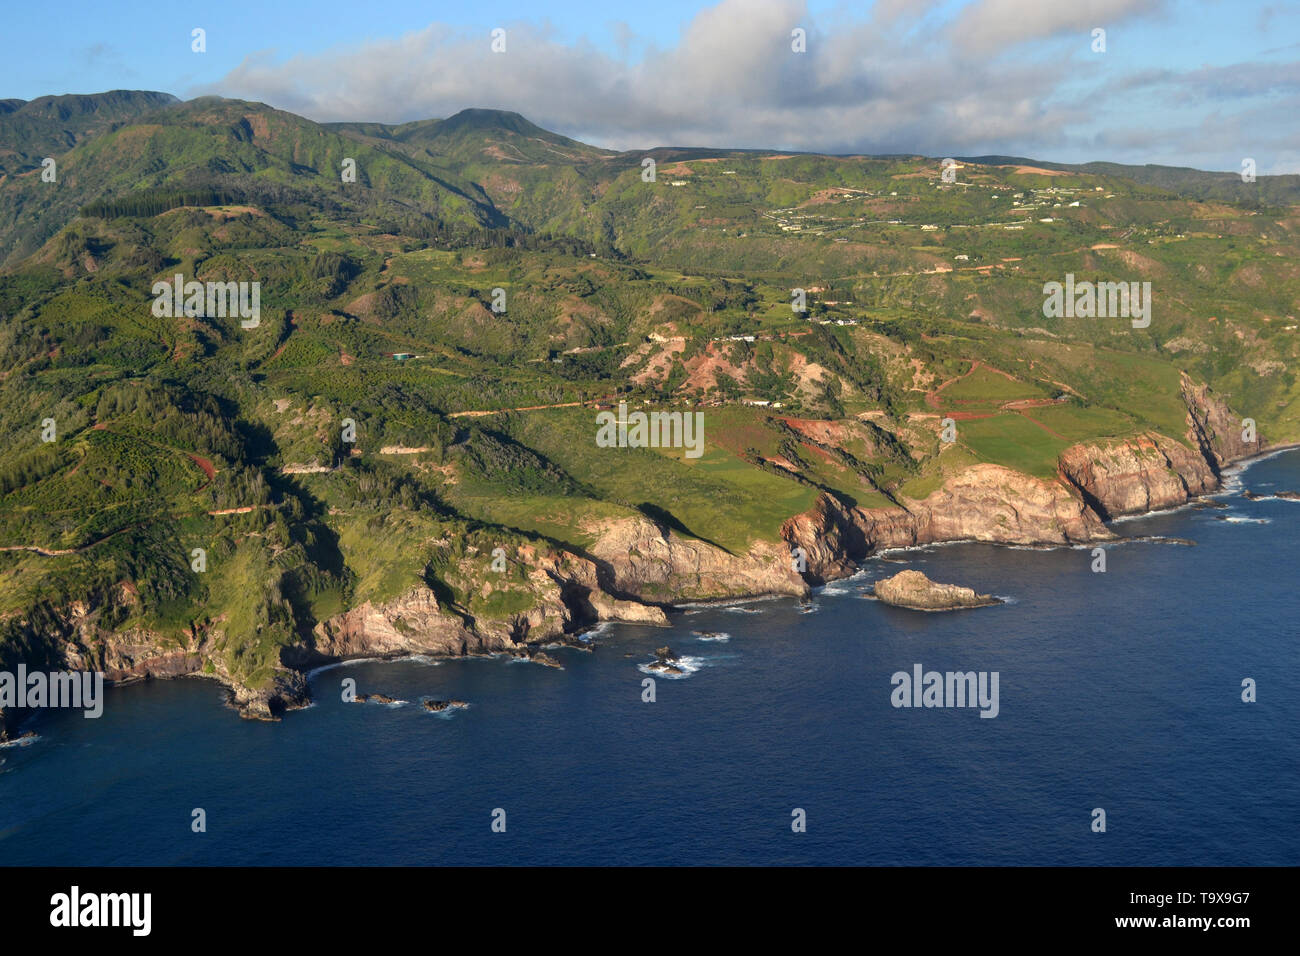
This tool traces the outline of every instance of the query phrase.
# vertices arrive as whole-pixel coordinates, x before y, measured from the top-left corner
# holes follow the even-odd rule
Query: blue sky
[[[447,115],[469,105],[514,109],[546,127],[615,149],[671,144],[763,147],[851,152],[919,152],[934,156],[1003,153],[1066,161],[1109,160],[1238,170],[1243,157],[1255,158],[1261,173],[1300,172],[1300,3],[1201,0],[882,0],[854,3],[789,0],[658,1],[652,4],[514,2],[499,0],[466,3],[244,2],[164,5],[68,1],[58,5],[20,4],[7,10],[0,70],[0,96],[18,97],[124,88],[164,90],[185,98],[208,93],[258,100],[317,119],[401,121]],[[806,30],[807,51],[797,55],[790,47],[790,30]],[[506,29],[506,52],[492,53],[490,30]],[[206,30],[207,52],[191,51],[193,27]],[[1106,52],[1093,51],[1092,29],[1106,29]]]

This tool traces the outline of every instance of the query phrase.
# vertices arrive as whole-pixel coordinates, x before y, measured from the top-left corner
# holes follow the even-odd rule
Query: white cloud
[[[640,41],[626,24],[615,24],[615,54],[586,41],[562,42],[546,26],[507,22],[507,52],[492,53],[488,29],[469,34],[436,24],[398,37],[281,61],[270,50],[251,56],[218,83],[198,91],[261,100],[319,121],[358,120],[397,122],[449,115],[469,106],[516,110],[541,125],[595,144],[622,150],[663,145],[783,148],[833,152],[916,152],[939,156],[1004,153],[1063,159],[1094,144],[1123,142],[1125,128],[1108,130],[1108,141],[1094,128],[1099,104],[1079,87],[1081,69],[1051,36],[1077,29],[1085,52],[1090,26],[1102,21],[1111,31],[1126,19],[1160,9],[1160,0],[1086,0],[1066,5],[1027,0],[978,0],[952,14],[932,0],[883,0],[855,19],[813,19],[802,0],[722,0],[685,23],[679,42],[664,49]],[[1097,74],[1091,89],[1109,89],[1115,113],[1123,115],[1134,93],[1112,74]],[[1266,77],[1247,73],[1236,83],[1189,75],[1191,84],[1249,95],[1250,77],[1262,87]],[[1177,87],[1180,76],[1163,70],[1132,80],[1139,88]],[[791,51],[791,29],[807,30],[808,53]],[[1126,121],[1139,139],[1149,135],[1148,124],[1135,115]],[[1137,154],[1081,157],[1145,161]]]
[[[1078,34],[1081,44],[1086,48],[1091,41],[1091,31],[1095,28],[1110,29],[1136,14],[1153,13],[1163,9],[1164,0],[1066,0],[1062,3],[1051,0],[979,0],[964,9],[954,22],[952,32],[957,45],[962,49],[979,54],[994,53],[1026,42],[1073,32]]]

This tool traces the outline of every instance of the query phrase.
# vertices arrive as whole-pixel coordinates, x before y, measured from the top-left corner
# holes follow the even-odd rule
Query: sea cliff
[[[233,705],[246,717],[268,719],[310,702],[305,672],[322,664],[358,657],[447,656],[533,653],[544,644],[571,641],[595,623],[613,621],[667,625],[665,610],[679,603],[761,596],[805,596],[816,585],[852,574],[862,560],[882,549],[964,540],[1006,544],[1060,546],[1114,539],[1105,522],[1119,516],[1178,506],[1219,488],[1225,465],[1272,450],[1263,442],[1242,442],[1240,420],[1213,392],[1183,376],[1182,395],[1188,410],[1184,442],[1153,432],[1067,447],[1060,455],[1055,480],[1033,477],[996,464],[975,464],[954,473],[922,500],[899,497],[892,507],[860,508],[827,491],[810,509],[785,521],[778,541],[756,540],[741,554],[683,535],[642,515],[611,521],[581,556],[562,548],[521,548],[511,557],[530,569],[523,581],[528,607],[502,619],[477,618],[440,600],[432,589],[420,584],[387,601],[366,601],[327,618],[282,650],[273,674],[236,675],[206,649],[220,635],[221,621],[197,627],[182,637],[108,625],[132,604],[131,588],[125,586],[98,606],[76,601],[43,624],[47,636],[42,649],[51,667],[102,670],[112,683],[193,675],[217,679],[229,689]],[[485,595],[498,586],[489,578],[480,585]],[[5,715],[0,713],[0,740],[5,736]],[[10,731],[23,715],[10,713]]]

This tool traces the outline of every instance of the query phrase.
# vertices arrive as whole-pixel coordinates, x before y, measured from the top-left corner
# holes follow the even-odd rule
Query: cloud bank
[[[1234,170],[1244,155],[1260,156],[1261,171],[1300,171],[1300,132],[1290,119],[1300,108],[1300,63],[1248,62],[1233,68],[1133,69],[1112,52],[1093,52],[1092,29],[1103,23],[1111,47],[1134,38],[1130,26],[1157,24],[1169,15],[1164,0],[1080,0],[1061,4],[1032,0],[976,0],[954,11],[934,0],[880,0],[867,13],[812,17],[802,0],[724,0],[695,14],[671,49],[640,43],[627,25],[620,23],[612,52],[584,39],[565,43],[543,24],[504,23],[505,52],[493,52],[489,29],[470,34],[437,23],[401,36],[283,60],[271,49],[249,57],[217,83],[192,91],[259,100],[319,121],[364,120],[395,122],[446,116],[469,106],[516,110],[544,127],[615,150],[665,145],[773,148],[845,153],[1004,154],[1073,161],[1171,162]],[[806,53],[793,50],[795,29],[806,35]],[[635,45],[644,51],[633,62],[625,52]]]

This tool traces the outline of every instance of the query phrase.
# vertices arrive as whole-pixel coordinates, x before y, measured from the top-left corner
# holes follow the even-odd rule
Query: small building
[[[389,354],[391,358],[397,361],[405,361],[415,357],[414,353],[404,352],[397,352]]]

